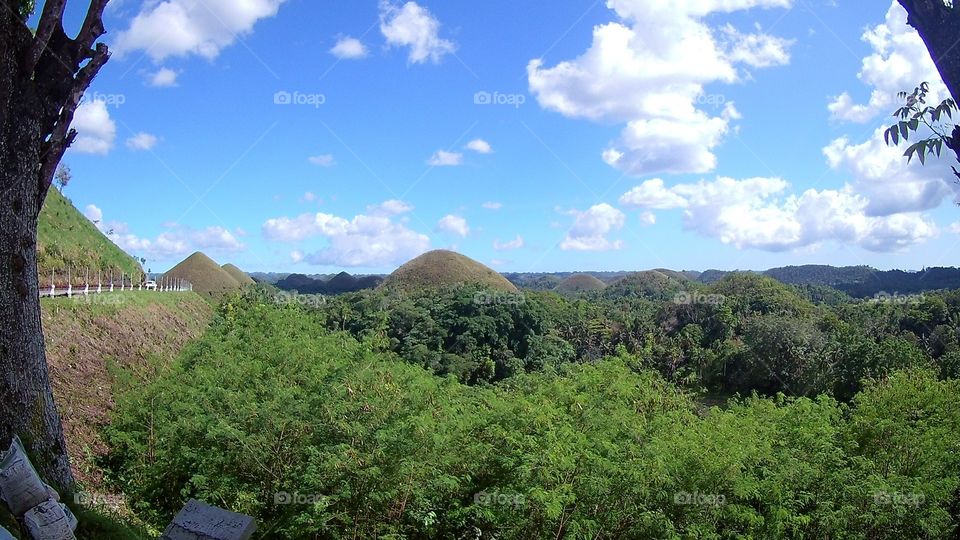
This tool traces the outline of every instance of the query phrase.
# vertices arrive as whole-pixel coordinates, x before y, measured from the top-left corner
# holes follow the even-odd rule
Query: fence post
[[[68,298],[72,298],[72,275],[70,267],[68,265],[68,270],[67,275],[68,273],[67,296]]]
[[[55,271],[51,269],[51,280],[50,295],[51,297],[55,296],[56,291],[55,282]]]
[[[97,292],[99,295],[102,291],[102,290],[101,269],[98,268],[98,283]]]

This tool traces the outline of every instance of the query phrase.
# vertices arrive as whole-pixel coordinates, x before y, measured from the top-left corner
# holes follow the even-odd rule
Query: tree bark
[[[62,21],[65,0],[49,0],[45,3],[36,34],[29,30],[19,12],[20,0],[0,0],[0,180],[0,349],[0,449],[6,449],[15,433],[21,437],[36,467],[46,482],[65,493],[72,491],[73,483],[60,417],[55,405],[48,373],[40,315],[36,249],[38,218],[57,164],[76,134],[69,126],[81,96],[109,56],[106,45],[93,43],[103,34],[101,18],[107,0],[93,0],[78,38],[71,39],[63,32]]]
[[[947,6],[944,0],[898,0],[908,14],[907,23],[917,30],[949,91],[956,102],[960,103],[960,2],[954,1],[952,6]]]

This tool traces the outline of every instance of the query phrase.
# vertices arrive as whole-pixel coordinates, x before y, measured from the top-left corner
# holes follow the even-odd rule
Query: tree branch
[[[47,0],[44,5],[41,17],[35,37],[31,46],[27,51],[26,56],[22,59],[23,63],[22,68],[25,73],[32,74],[55,29],[62,28],[62,19],[67,0]]]
[[[76,45],[81,51],[85,53],[81,58],[90,58],[96,53],[92,50],[94,41],[105,33],[105,29],[102,22],[102,14],[105,7],[109,0],[92,0],[87,12],[83,25],[75,40]]]

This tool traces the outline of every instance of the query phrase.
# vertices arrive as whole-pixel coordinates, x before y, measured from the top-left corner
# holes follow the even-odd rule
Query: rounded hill
[[[570,293],[599,290],[606,287],[605,283],[593,275],[580,273],[569,276],[558,284],[554,290],[561,293],[565,292]]]
[[[649,270],[629,274],[611,283],[604,291],[604,295],[609,297],[636,296],[657,300],[666,300],[672,298],[679,292],[683,291],[690,281],[685,278],[681,278],[656,270]]]
[[[163,279],[170,279],[179,278],[191,283],[194,291],[206,295],[218,295],[241,288],[240,283],[214,261],[201,252],[196,252],[179,263],[163,275]]]
[[[379,287],[409,292],[437,288],[459,284],[478,283],[486,287],[507,292],[516,292],[517,288],[500,274],[486,266],[461,254],[446,250],[435,250],[423,254],[398,267]]]
[[[252,285],[256,283],[249,275],[236,266],[230,263],[226,263],[221,268],[237,281],[241,286]]]

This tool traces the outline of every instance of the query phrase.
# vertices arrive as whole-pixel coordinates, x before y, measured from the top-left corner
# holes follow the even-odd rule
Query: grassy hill
[[[433,250],[409,261],[397,269],[382,283],[380,287],[407,292],[413,292],[421,290],[466,283],[478,283],[486,287],[507,292],[516,292],[517,288],[504,277],[488,267],[461,254],[446,250]]]
[[[163,275],[163,279],[182,279],[192,284],[194,291],[208,297],[218,296],[230,291],[240,289],[242,285],[222,268],[217,263],[201,252],[196,252],[172,268]]]
[[[239,283],[243,286],[255,284],[255,282],[249,275],[233,264],[228,263],[221,266],[221,268],[225,271]]]
[[[609,284],[603,293],[606,297],[611,298],[626,296],[636,296],[659,300],[664,300],[672,298],[678,293],[688,288],[689,279],[676,273],[669,275],[659,270],[649,270],[629,274]]]
[[[587,291],[599,290],[605,288],[606,284],[599,279],[589,274],[575,274],[561,281],[554,290],[561,293],[573,293]]]
[[[58,273],[65,272],[68,266],[72,268],[75,275],[88,269],[94,273],[98,270],[108,272],[112,270],[118,273],[122,271],[128,275],[142,275],[143,271],[140,263],[112,242],[67,199],[57,189],[50,189],[39,217],[37,252],[39,272],[42,278],[50,275],[51,270]]]

